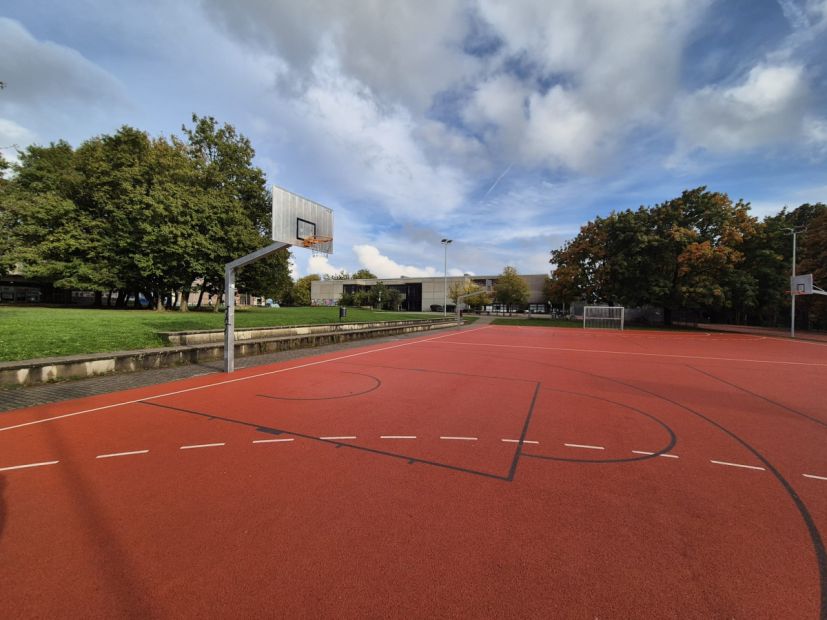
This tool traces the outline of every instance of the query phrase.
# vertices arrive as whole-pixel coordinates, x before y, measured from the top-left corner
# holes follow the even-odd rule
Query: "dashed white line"
[[[765,471],[765,468],[756,466],[747,465],[728,462],[724,462],[715,460],[710,460],[711,463],[722,465],[755,470]]]
[[[149,452],[149,449],[142,450],[125,452],[116,453],[104,454],[96,456],[96,459],[101,459],[118,457],[134,455],[145,454]]]
[[[1,468],[0,467],[0,471],[7,471],[38,467],[56,464],[60,461],[49,461],[47,462],[43,462],[12,466]]]
[[[91,413],[162,398],[254,379],[329,363],[351,358],[437,340],[458,335],[453,332],[428,338],[418,339],[391,346],[367,350],[337,357],[314,361],[298,365],[216,382],[203,385],[154,395],[143,398],[119,402],[88,409],[73,412],[4,427],[0,427],[0,432],[11,430]],[[490,329],[490,325],[469,330],[465,333]]]
[[[514,443],[533,444],[539,444],[539,441],[523,440],[522,441],[518,439],[501,439],[502,442]]]
[[[320,440],[348,440],[357,439],[357,437],[355,436],[325,436],[323,437],[319,437]]]
[[[476,441],[479,439],[476,437],[472,437],[450,436],[440,436],[441,441],[442,440],[449,440],[472,441]]]
[[[417,439],[417,436],[399,436],[383,435],[379,437],[382,439]]]
[[[564,446],[573,448],[577,448],[597,450],[605,450],[605,448],[601,446],[594,446],[590,445],[576,444],[564,443]]]
[[[178,449],[183,450],[202,448],[215,447],[225,446],[225,443],[209,443],[211,444],[190,445],[182,446]]]
[[[827,481],[827,477],[809,474],[801,474],[805,477],[813,479],[822,480]]]
[[[656,453],[646,451],[642,451],[632,450],[631,452],[636,454],[647,455],[653,455]],[[663,454],[658,454],[658,456],[676,459],[680,457],[677,455],[662,453]]]
[[[271,439],[253,440],[252,443],[255,444],[273,443],[290,442],[294,441],[294,438],[282,438],[280,439]]]

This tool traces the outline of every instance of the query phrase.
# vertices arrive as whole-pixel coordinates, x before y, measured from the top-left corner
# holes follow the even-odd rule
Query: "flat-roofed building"
[[[453,306],[450,296],[452,286],[473,283],[485,288],[494,286],[501,275],[475,275],[471,276],[428,277],[422,278],[407,277],[393,278],[331,280],[312,281],[311,286],[311,303],[315,306],[337,306],[343,294],[352,294],[361,290],[368,290],[380,282],[387,287],[399,291],[402,296],[401,309],[408,311],[430,311],[432,306],[442,307],[445,301],[445,291],[449,292],[447,304]],[[546,305],[543,289],[546,278],[545,274],[519,275],[527,283],[529,290],[529,311],[534,312],[546,312]]]

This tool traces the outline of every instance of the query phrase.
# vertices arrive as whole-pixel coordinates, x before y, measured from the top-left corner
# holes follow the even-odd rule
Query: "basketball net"
[[[320,256],[329,257],[329,251],[325,250],[326,244],[333,240],[332,236],[326,236],[318,235],[316,236],[309,236],[302,240],[303,247],[311,249],[312,256]]]

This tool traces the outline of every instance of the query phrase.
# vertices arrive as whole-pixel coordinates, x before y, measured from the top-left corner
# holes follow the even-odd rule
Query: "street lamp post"
[[[796,237],[799,232],[803,232],[803,227],[786,228],[792,235],[793,241],[792,264],[792,277],[795,278],[796,272]],[[792,279],[791,279],[790,289],[791,297],[791,325],[790,332],[791,338],[795,338],[795,319],[796,297],[796,292],[792,287]]]
[[[447,317],[447,251],[448,245],[453,242],[451,239],[443,238],[441,241],[444,247],[444,292],[443,315]]]

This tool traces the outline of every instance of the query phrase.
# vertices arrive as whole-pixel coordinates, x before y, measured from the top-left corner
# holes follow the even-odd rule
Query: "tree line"
[[[11,165],[0,159],[0,271],[18,268],[29,279],[50,283],[59,288],[95,291],[98,303],[104,295],[115,295],[116,305],[125,305],[127,298],[142,295],[160,310],[173,291],[180,297],[183,311],[193,282],[199,282],[199,306],[205,294],[222,295],[224,264],[269,243],[271,203],[264,173],[252,163],[255,152],[249,140],[228,124],[220,125],[213,117],[192,116],[192,127],[182,126],[182,136],[152,137],[146,132],[125,125],[112,135],[103,135],[87,140],[76,149],[63,140],[46,146],[30,146],[19,153],[19,161]],[[243,269],[238,279],[238,291],[279,298],[288,294],[292,287],[288,265],[289,253],[285,250]],[[12,173],[4,180],[1,174],[10,167]]]
[[[792,210],[784,208],[777,214],[760,220],[750,214],[750,204],[741,200],[734,202],[725,194],[700,187],[682,192],[681,196],[654,206],[615,212],[606,217],[598,217],[584,225],[576,237],[551,253],[553,268],[547,289],[548,299],[555,304],[569,304],[576,301],[592,304],[610,303],[632,307],[653,306],[661,309],[666,325],[685,314],[714,321],[776,326],[789,324],[790,300],[789,285],[792,263],[791,229],[799,230],[796,264],[796,274],[813,273],[816,285],[827,286],[827,206],[821,203],[802,205]],[[798,298],[797,320],[801,326],[827,329],[827,298],[813,295]]]

